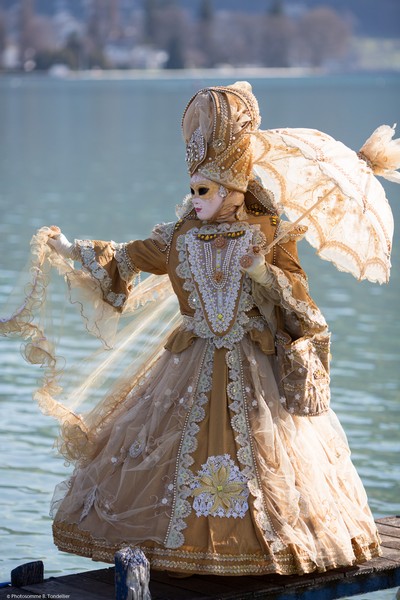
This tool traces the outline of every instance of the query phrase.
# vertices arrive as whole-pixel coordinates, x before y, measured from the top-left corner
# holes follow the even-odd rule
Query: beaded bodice
[[[262,319],[258,318],[261,323],[251,322],[246,313],[255,307],[251,296],[251,283],[248,277],[244,275],[240,268],[240,259],[249,249],[251,245],[260,244],[262,235],[258,228],[247,223],[237,222],[205,225],[191,229],[186,233],[178,236],[177,245],[179,257],[178,275],[186,280],[183,287],[189,293],[188,304],[194,311],[194,317],[184,317],[184,328],[192,330],[200,337],[211,339],[217,347],[230,347],[242,338],[246,330],[253,326],[263,327]]]

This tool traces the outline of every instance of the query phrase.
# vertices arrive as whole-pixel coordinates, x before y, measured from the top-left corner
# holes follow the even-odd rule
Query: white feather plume
[[[387,125],[382,125],[375,130],[362,147],[360,151],[360,155],[367,160],[373,170],[374,174],[382,176],[388,180],[396,183],[400,183],[400,174],[398,170],[400,167],[400,138],[393,139],[395,132],[396,123],[391,127]]]

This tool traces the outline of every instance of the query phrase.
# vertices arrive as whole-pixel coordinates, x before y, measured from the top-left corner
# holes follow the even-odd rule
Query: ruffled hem
[[[182,572],[196,574],[208,574],[232,576],[277,574],[286,575],[301,575],[313,572],[323,572],[337,568],[359,564],[380,556],[381,552],[378,536],[366,542],[364,535],[351,539],[354,556],[353,560],[346,562],[332,557],[321,566],[317,566],[306,554],[292,545],[290,549],[269,555],[261,552],[257,553],[224,554],[199,551],[195,549],[173,549],[165,548],[153,542],[143,542],[139,544],[133,544],[126,540],[114,544],[93,537],[90,532],[79,529],[77,525],[57,521],[52,524],[54,541],[59,550],[80,555],[98,561],[114,563],[114,557],[116,552],[123,547],[131,545],[139,548],[143,551],[150,562],[152,569]]]

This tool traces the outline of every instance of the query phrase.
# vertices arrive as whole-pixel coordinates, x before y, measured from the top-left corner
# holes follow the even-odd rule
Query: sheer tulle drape
[[[132,383],[132,373],[139,379],[158,357],[173,326],[178,324],[180,317],[168,278],[151,276],[133,288],[121,313],[104,302],[99,282],[85,271],[75,269],[72,261],[64,259],[47,244],[51,230],[44,226],[31,239],[31,260],[12,296],[14,307],[19,299],[19,307],[0,321],[0,331],[2,335],[18,337],[23,340],[22,352],[28,363],[42,366],[40,385],[33,395],[43,412],[57,419],[61,426],[61,434],[56,443],[60,452],[70,461],[85,461],[91,455],[93,442],[122,397]],[[53,301],[54,289],[53,272],[64,277],[68,287],[68,299],[58,293]],[[74,314],[69,315],[72,334],[64,331],[63,313],[71,304]],[[87,343],[87,332],[96,337],[102,342],[102,349]],[[120,320],[129,314],[129,323],[125,326]],[[78,324],[74,327],[79,317],[85,328]]]

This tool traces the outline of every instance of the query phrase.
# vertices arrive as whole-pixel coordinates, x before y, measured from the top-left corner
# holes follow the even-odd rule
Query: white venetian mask
[[[227,194],[227,190],[220,184],[210,180],[198,173],[195,173],[191,178],[190,182],[191,190],[191,197],[193,205],[198,217],[202,220],[212,220],[218,213]]]

